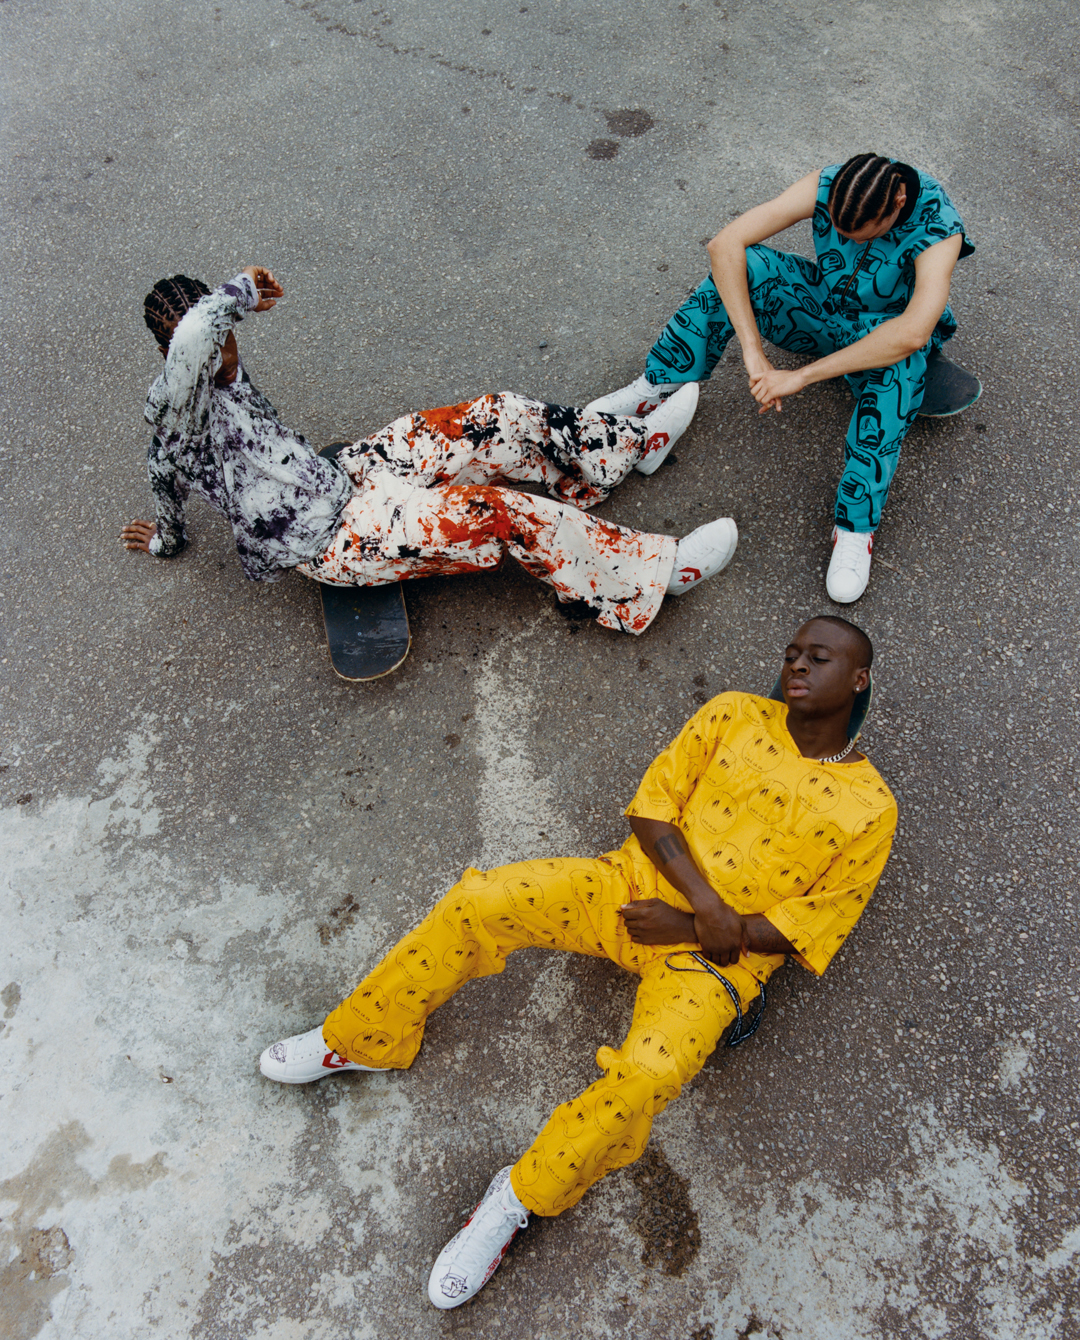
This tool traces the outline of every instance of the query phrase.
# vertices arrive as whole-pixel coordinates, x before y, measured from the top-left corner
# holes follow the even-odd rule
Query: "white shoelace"
[[[856,569],[868,555],[866,538],[859,533],[838,529],[836,544],[836,555],[839,567]]]
[[[516,1230],[525,1228],[530,1220],[527,1212],[507,1203],[508,1182],[506,1187],[478,1209],[473,1224],[472,1243],[463,1263],[466,1275],[474,1271],[487,1270],[494,1257],[504,1249],[511,1222]]]

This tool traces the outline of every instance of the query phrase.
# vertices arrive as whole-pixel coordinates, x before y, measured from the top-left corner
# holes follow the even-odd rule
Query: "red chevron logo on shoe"
[[[680,570],[679,580],[680,584],[687,584],[699,581],[703,578],[700,570],[690,567],[685,567]]]
[[[644,400],[639,403],[635,412],[637,417],[642,417],[650,413],[658,407],[659,402],[652,400]]]
[[[645,454],[650,454],[660,450],[668,444],[669,440],[669,434],[661,432],[652,435],[647,441],[645,450]]]
[[[335,1052],[328,1050],[324,1056],[321,1064],[325,1069],[333,1070],[346,1067],[350,1064],[347,1060],[342,1058]]]

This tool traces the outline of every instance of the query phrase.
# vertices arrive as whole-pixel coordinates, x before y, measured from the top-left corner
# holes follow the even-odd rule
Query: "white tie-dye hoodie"
[[[255,389],[242,371],[230,386],[216,387],[213,379],[221,364],[221,347],[234,325],[259,303],[259,295],[249,276],[242,274],[203,298],[183,316],[173,335],[163,371],[150,388],[144,415],[155,431],[148,455],[148,471],[157,506],[157,530],[150,552],[169,558],[186,547],[184,512],[189,492],[203,497],[230,521],[244,574],[252,580],[277,581],[287,569],[321,554],[333,540],[341,513],[353,490],[349,479],[336,465],[318,456],[302,437],[282,426],[271,404]]]

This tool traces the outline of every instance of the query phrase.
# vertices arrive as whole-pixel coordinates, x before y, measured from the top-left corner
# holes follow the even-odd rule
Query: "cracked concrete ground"
[[[871,3],[529,0],[510,4],[259,0],[240,6],[6,0],[0,9],[5,109],[0,711],[0,864],[2,868],[0,1329],[15,1340],[516,1336],[774,1340],[892,1337],[1029,1340],[1078,1335],[1077,642],[1077,14],[1065,0]],[[979,249],[956,270],[957,353],[987,388],[972,412],[912,429],[878,541],[872,586],[855,611],[878,646],[878,697],[865,742],[902,806],[895,856],[857,934],[820,982],[791,966],[777,978],[762,1031],[741,1050],[717,1057],[657,1122],[648,1158],[599,1185],[571,1214],[532,1225],[475,1303],[438,1315],[424,1296],[429,1263],[499,1167],[517,1157],[551,1107],[596,1077],[593,1055],[628,1024],[634,982],[602,963],[529,951],[436,1014],[413,1070],[281,1089],[257,1075],[259,1049],[318,1020],[466,865],[611,848],[627,835],[621,812],[651,756],[701,700],[728,687],[767,691],[788,630],[821,608],[830,510],[849,402],[843,385],[817,386],[766,419],[754,414],[732,353],[713,378],[674,465],[628,482],[602,510],[612,519],[675,532],[730,510],[744,537],[731,570],[664,611],[640,640],[558,617],[550,594],[518,571],[412,585],[413,654],[394,677],[360,688],[335,679],[324,651],[317,592],[296,575],[267,588],[245,583],[221,519],[193,505],[190,551],[168,564],[121,551],[119,525],[148,511],[141,404],[159,360],[141,323],[141,296],[158,276],[181,269],[216,283],[250,261],[273,266],[288,297],[241,329],[244,362],[287,421],[319,443],[376,429],[400,412],[502,388],[576,404],[633,376],[660,324],[704,270],[702,238],[807,171],[868,147],[920,164],[946,182]]]

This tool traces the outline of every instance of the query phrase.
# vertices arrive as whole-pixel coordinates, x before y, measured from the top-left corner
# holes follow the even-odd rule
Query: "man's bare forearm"
[[[750,953],[767,954],[795,954],[796,950],[789,940],[762,914],[754,914],[744,918],[746,951]]]
[[[645,853],[669,883],[687,898],[695,912],[714,908],[720,898],[698,867],[679,829],[673,825],[662,821],[632,817],[629,822]]]
[[[713,278],[728,317],[744,351],[762,352],[762,343],[749,293],[747,274],[746,248],[721,232],[708,246]]]
[[[884,322],[859,340],[805,366],[801,371],[807,385],[869,369],[889,367],[906,358],[922,347],[926,341],[919,340],[911,322],[902,315]]]

